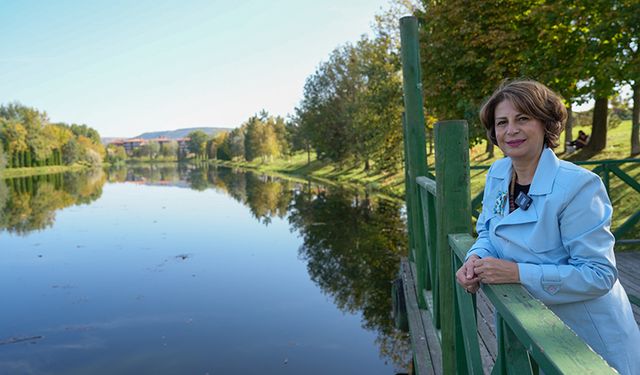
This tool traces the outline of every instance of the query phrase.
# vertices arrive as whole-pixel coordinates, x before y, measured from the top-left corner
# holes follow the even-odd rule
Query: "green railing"
[[[610,188],[612,175],[619,178],[623,183],[627,185],[637,193],[640,193],[640,183],[620,168],[625,164],[631,164],[635,167],[640,165],[640,159],[633,158],[628,159],[593,161],[578,161],[574,163],[590,169],[601,177],[605,186],[607,192],[611,199]],[[616,227],[612,231],[616,239],[616,244],[621,244],[640,243],[640,239],[621,239],[628,233],[640,222],[640,208],[633,213],[621,224]],[[472,214],[476,219],[479,215],[479,211],[482,205],[483,194],[483,190],[472,198]],[[470,169],[481,170],[488,170],[490,166],[474,166]]]
[[[455,283],[455,275],[472,243],[471,227],[470,175],[467,126],[465,121],[452,121],[440,122],[435,125],[436,180],[428,174],[425,151],[424,116],[422,112],[422,91],[420,76],[417,31],[417,20],[413,17],[405,17],[400,20],[401,27],[405,113],[404,119],[407,220],[409,235],[409,262],[403,262],[401,269],[404,298],[395,297],[394,301],[402,301],[407,311],[407,321],[413,349],[415,373],[483,374],[477,323],[475,295],[468,294]],[[496,314],[497,357],[492,374],[537,374],[541,369],[545,374],[582,373],[615,374],[614,370],[569,329],[555,314],[518,284],[484,285],[483,290],[494,307]]]

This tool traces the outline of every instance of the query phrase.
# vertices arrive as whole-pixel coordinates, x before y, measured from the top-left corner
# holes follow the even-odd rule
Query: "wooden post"
[[[419,52],[418,31],[418,22],[414,16],[400,18],[403,77],[403,85],[406,129],[405,133],[406,143],[406,156],[408,167],[406,173],[408,190],[405,192],[408,209],[412,213],[408,218],[408,224],[409,230],[414,231],[413,238],[415,249],[415,259],[417,271],[417,281],[419,304],[421,308],[426,308],[423,290],[427,284],[428,272],[426,249],[426,244],[423,230],[424,226],[424,220],[421,201],[416,184],[416,178],[427,174],[425,142],[425,123],[423,111],[423,102]]]
[[[447,374],[456,374],[455,321],[455,309],[454,302],[455,296],[453,267],[451,253],[447,235],[453,233],[471,233],[470,177],[467,122],[460,120],[438,122],[435,127],[435,140],[437,195],[436,204],[438,269],[439,275],[441,330],[441,339],[443,358],[443,372]]]

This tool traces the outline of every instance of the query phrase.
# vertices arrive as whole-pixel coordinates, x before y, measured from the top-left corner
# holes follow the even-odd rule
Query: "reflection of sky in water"
[[[53,228],[19,236],[0,231],[0,301],[0,343],[12,338],[42,337],[22,342],[0,345],[0,373],[51,374],[141,374],[216,374],[220,373],[281,374],[393,373],[393,368],[384,364],[375,342],[376,334],[361,329],[361,317],[341,313],[309,278],[305,264],[298,259],[299,237],[290,231],[288,221],[276,218],[267,226],[258,222],[242,204],[214,190],[199,192],[182,188],[119,184],[106,184],[100,199],[89,205],[71,206],[57,212]]]

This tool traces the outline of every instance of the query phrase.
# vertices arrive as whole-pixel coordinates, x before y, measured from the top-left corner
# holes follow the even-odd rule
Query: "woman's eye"
[[[498,121],[496,124],[496,126],[501,127],[506,125],[506,121]]]
[[[528,117],[522,117],[518,118],[519,121],[521,122],[528,121]]]

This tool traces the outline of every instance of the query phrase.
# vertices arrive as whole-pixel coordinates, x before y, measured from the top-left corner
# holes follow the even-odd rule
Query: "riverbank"
[[[375,171],[375,167],[368,171],[364,171],[363,164],[355,165],[346,163],[342,166],[318,160],[312,153],[310,162],[308,162],[306,153],[301,152],[287,158],[275,159],[269,161],[255,160],[251,162],[241,161],[211,161],[219,165],[244,168],[271,174],[275,173],[302,178],[312,178],[319,181],[329,181],[333,183],[357,185],[362,186],[369,190],[399,199],[404,199],[404,174],[402,170],[397,172],[384,174]],[[617,228],[636,212],[640,204],[640,195],[631,187],[616,176],[610,175],[610,184],[611,200],[614,206],[613,228]],[[617,160],[629,158],[631,125],[630,121],[626,121],[614,128],[608,129],[607,146],[602,152],[590,157],[586,161],[595,162],[605,160]],[[487,144],[481,143],[470,149],[470,163],[472,167],[484,166],[488,168],[491,163],[504,156],[497,147],[493,158],[488,158],[485,149]],[[471,169],[471,197],[476,196],[484,188],[486,169]],[[640,181],[640,170],[637,163],[626,163],[620,167],[626,173],[635,181]],[[558,156],[562,159],[574,161],[575,157],[580,155],[576,153],[569,155],[559,152]],[[640,228],[635,227],[626,238],[640,238]],[[590,127],[575,127],[574,134],[581,130],[589,133]],[[429,155],[427,159],[428,165],[434,166],[434,155]],[[625,248],[637,248],[637,245],[626,245]],[[596,165],[584,165],[588,169],[593,169]]]
[[[45,166],[41,167],[19,168],[15,168],[5,169],[0,172],[0,179],[5,179],[12,178],[33,176],[51,174],[67,172],[77,172],[86,169],[90,168],[89,166],[77,164],[69,166]]]
[[[278,173],[301,178],[311,177],[320,180],[361,185],[373,190],[380,191],[385,194],[404,199],[404,173],[402,169],[392,173],[383,173],[376,171],[374,166],[368,171],[364,171],[364,165],[346,162],[343,166],[319,160],[312,152],[309,162],[306,153],[300,152],[291,156],[264,161],[260,159],[256,159],[250,162],[246,161],[225,161],[217,160],[212,162],[220,165],[250,169],[266,173]],[[587,161],[614,160],[629,158],[631,125],[631,121],[625,121],[608,132],[608,145],[604,150],[589,158]],[[492,163],[503,156],[502,152],[496,147],[494,156],[490,158],[486,152],[486,142],[482,142],[470,149],[470,163],[472,167],[487,167]],[[474,169],[471,173],[471,195],[476,195],[484,187],[485,171]],[[580,155],[576,153],[569,155],[559,152],[558,156],[563,159],[571,160]],[[428,165],[433,166],[435,162],[435,157],[432,153],[427,158]],[[589,133],[590,127],[574,127],[576,135],[579,129]],[[637,178],[639,173],[631,171],[632,177]],[[562,145],[559,150],[563,149]]]
[[[403,199],[404,191],[404,174],[400,172],[389,174],[382,174],[372,170],[364,171],[363,166],[342,166],[319,160],[313,153],[309,163],[306,153],[301,152],[286,158],[280,158],[265,162],[261,160],[248,161],[228,161],[218,160],[209,162],[228,167],[236,167],[253,170],[269,174],[280,174],[290,177],[305,179],[309,178],[324,183],[359,186],[369,190],[378,192],[396,198]]]

